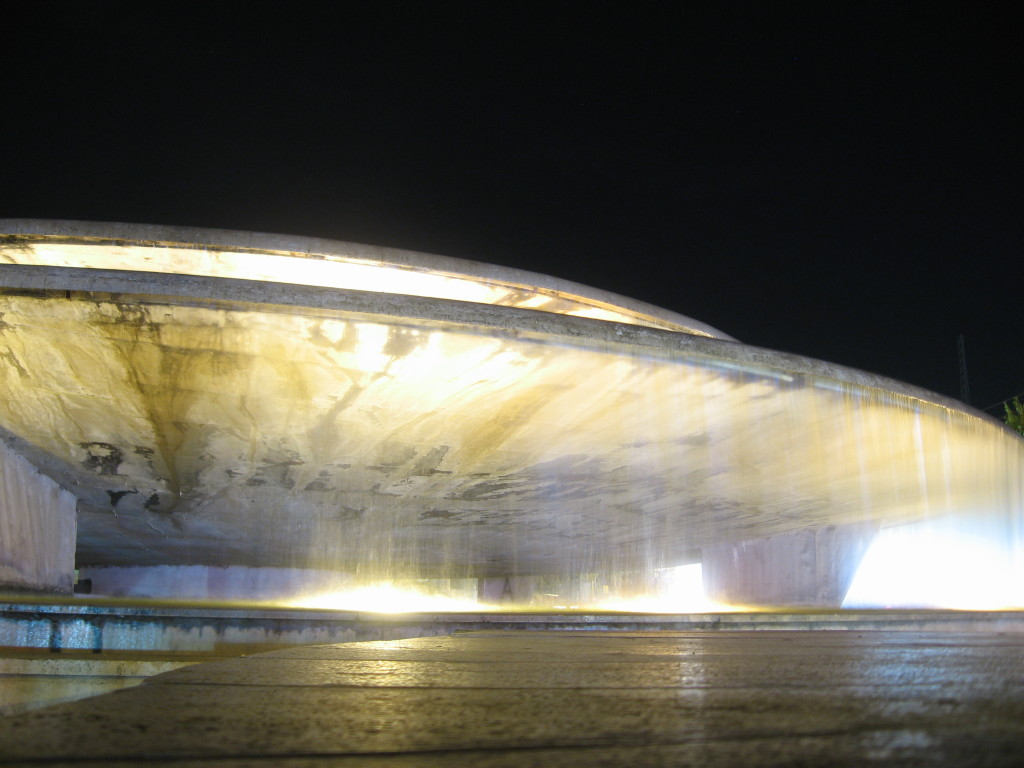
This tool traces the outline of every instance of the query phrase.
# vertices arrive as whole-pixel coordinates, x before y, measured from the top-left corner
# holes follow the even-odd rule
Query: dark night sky
[[[748,343],[794,352],[876,372],[955,396],[959,393],[956,335],[965,333],[974,404],[982,407],[1024,390],[1024,351],[1021,346],[1021,20],[974,2],[568,3],[398,2],[257,5],[142,3],[31,3],[6,24],[0,59],[2,89],[0,217],[62,218],[205,226],[327,237],[434,252],[544,272],[644,300],[705,321]]]

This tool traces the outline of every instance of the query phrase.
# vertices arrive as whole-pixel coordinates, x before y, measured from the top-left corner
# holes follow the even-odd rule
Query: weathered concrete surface
[[[708,598],[714,601],[738,605],[813,606],[841,605],[858,567],[878,530],[876,521],[839,525],[792,532],[750,541],[716,544],[704,548],[702,555],[703,585]]]
[[[335,571],[311,571],[307,569],[233,566],[167,565],[122,567],[116,566],[82,567],[79,571],[79,578],[89,580],[92,593],[106,596],[172,600],[188,596],[196,596],[222,603],[242,602],[255,603],[271,603],[293,599],[296,595],[325,593],[343,589],[351,583],[351,576]]]
[[[243,606],[209,606],[94,604],[44,604],[27,602],[0,604],[0,649],[47,649],[55,653],[86,651],[106,654],[112,652],[194,653],[237,655],[300,645],[442,636],[460,632],[496,629],[515,630],[718,631],[807,631],[1000,632],[1024,634],[1024,611],[792,611],[725,613],[655,614],[564,612],[560,613],[454,613],[432,612],[396,614],[326,610],[304,610]]]
[[[157,676],[138,687],[97,698],[0,719],[0,752],[6,764],[89,765],[112,761],[133,766],[155,758],[182,765],[503,765],[743,765],[972,765],[1017,766],[1024,743],[1023,645],[1019,636],[876,633],[581,633],[504,633],[294,649],[195,666]]]
[[[76,537],[76,498],[12,450],[0,439],[0,590],[21,590],[45,592],[70,593],[73,586]]]
[[[47,648],[55,652],[70,650],[113,651],[195,652],[225,655],[247,653],[301,644],[399,638],[451,632],[428,620],[406,618],[405,622],[390,622],[348,614],[263,609],[251,605],[234,608],[182,608],[173,606],[101,605],[53,605],[0,603],[0,648]]]
[[[966,494],[998,495],[1004,464],[978,460],[995,450],[1021,452],[1013,437],[968,414],[905,404],[902,396],[836,386],[813,377],[753,370],[736,373],[700,358],[502,337],[473,330],[434,330],[250,308],[210,308],[120,301],[117,297],[7,296],[2,297],[3,341],[16,362],[0,370],[9,397],[0,404],[0,422],[36,462],[48,468],[82,499],[78,561],[84,565],[182,564],[364,568],[384,577],[423,571],[452,576],[627,569],[641,563],[672,565],[701,546],[886,515],[892,521],[948,512]]]
[[[579,287],[523,284],[526,277],[443,260],[315,248],[311,241],[286,249],[272,236],[184,233],[197,239],[176,244],[170,231],[66,223],[41,234],[30,222],[8,228],[0,277],[0,437],[80,498],[78,561],[82,566],[234,566],[339,570],[362,580],[616,574],[692,562],[706,548],[861,522],[886,525],[963,512],[1019,516],[1024,450],[1020,441],[990,419],[938,396],[862,372],[696,334],[702,331],[624,300],[616,304]],[[367,285],[346,271],[333,283],[321,270],[377,265],[390,271],[382,285]],[[422,288],[420,278],[443,280],[439,290]],[[415,278],[405,294],[395,276]]]

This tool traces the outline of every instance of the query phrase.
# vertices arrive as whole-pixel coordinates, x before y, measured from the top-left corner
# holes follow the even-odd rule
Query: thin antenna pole
[[[960,400],[966,404],[971,404],[969,384],[966,359],[964,334],[960,333],[958,337],[959,370],[960,380]]]

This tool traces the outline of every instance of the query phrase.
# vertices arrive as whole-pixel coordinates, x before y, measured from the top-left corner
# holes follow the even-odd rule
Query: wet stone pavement
[[[0,765],[95,766],[103,765],[236,766],[360,766],[571,766],[1024,765],[1024,635],[1013,633],[933,633],[844,631],[668,632],[471,632],[454,636],[302,647],[189,666],[152,677],[140,686],[92,698],[0,718]]]

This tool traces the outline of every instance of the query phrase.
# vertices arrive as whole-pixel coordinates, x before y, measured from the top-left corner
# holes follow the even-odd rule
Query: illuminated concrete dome
[[[544,276],[474,262],[338,242],[237,232],[70,222],[0,221],[0,418],[9,488],[36,488],[5,499],[5,525],[26,543],[17,565],[0,571],[0,584],[67,589],[71,564],[48,542],[71,538],[78,568],[260,568],[342,573],[366,579],[496,579],[514,592],[540,578],[586,581],[591,590],[655,569],[701,561],[715,595],[737,601],[838,604],[863,549],[878,527],[976,510],[1002,521],[1020,496],[1020,442],[993,421],[951,400],[874,375],[742,344],[695,320],[608,293]],[[63,510],[45,532],[28,524],[34,505]],[[24,500],[39,493],[64,495],[61,503]]]

